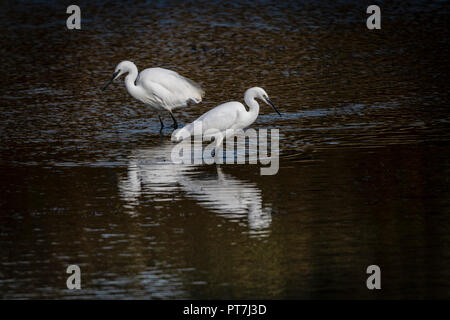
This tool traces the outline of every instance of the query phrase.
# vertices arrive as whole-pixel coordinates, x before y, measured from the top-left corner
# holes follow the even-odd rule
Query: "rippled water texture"
[[[5,298],[389,298],[449,298],[450,286],[449,100],[448,3],[439,1],[378,1],[382,12],[382,30],[367,30],[366,23],[368,1],[246,1],[220,2],[165,1],[105,2],[78,1],[82,16],[82,31],[66,30],[67,2],[23,1],[0,1],[1,48],[0,107],[0,297]],[[170,116],[165,117],[167,127],[160,136],[158,116],[128,95],[122,80],[101,91],[120,60],[133,60],[140,70],[153,65],[172,69],[202,84],[207,96],[201,105],[174,112],[181,124],[187,123],[219,103],[232,100],[242,101],[245,88],[263,86],[284,116],[280,117],[264,105],[253,129],[280,129],[280,170],[276,176],[260,176],[260,165],[181,165],[170,162]],[[66,267],[72,263],[81,266],[83,290],[73,291],[66,289]],[[366,289],[367,265],[380,265],[382,273],[382,290],[376,292]]]

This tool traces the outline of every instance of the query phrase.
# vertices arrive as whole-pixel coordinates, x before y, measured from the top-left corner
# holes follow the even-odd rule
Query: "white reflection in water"
[[[216,166],[217,174],[212,174],[195,170],[199,165],[174,164],[171,160],[171,152],[174,144],[169,142],[151,148],[135,150],[130,157],[127,174],[119,180],[119,192],[122,199],[126,201],[126,208],[136,215],[135,207],[147,197],[151,197],[153,201],[158,202],[178,200],[184,197],[194,199],[202,206],[226,218],[239,223],[247,223],[251,236],[263,236],[268,234],[271,221],[271,207],[267,204],[263,207],[261,191],[255,183],[238,179],[229,174],[223,173],[222,167]]]

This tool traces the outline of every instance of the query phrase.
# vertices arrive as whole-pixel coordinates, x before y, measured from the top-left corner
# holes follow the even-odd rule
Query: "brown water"
[[[450,298],[450,203],[449,122],[448,5],[444,2],[417,1],[411,5],[391,1],[381,2],[382,30],[369,31],[365,25],[367,4],[363,1],[312,1],[279,3],[270,1],[214,2],[78,2],[82,11],[82,31],[67,31],[65,25],[67,3],[1,1],[0,11],[1,40],[0,115],[0,298],[15,298]],[[122,81],[101,92],[118,62],[132,59],[140,70],[153,65],[172,69],[202,84],[207,94],[202,105],[174,112],[183,125],[222,101],[242,100],[245,88],[263,86],[283,114],[281,119],[266,106],[252,127],[280,129],[280,170],[276,176],[260,176],[260,165],[182,166],[168,162],[170,128],[166,128],[160,138],[158,117],[128,95]],[[81,266],[83,290],[73,291],[66,289],[66,267],[72,263]],[[366,268],[373,263],[382,267],[382,290],[376,292],[366,289]]]

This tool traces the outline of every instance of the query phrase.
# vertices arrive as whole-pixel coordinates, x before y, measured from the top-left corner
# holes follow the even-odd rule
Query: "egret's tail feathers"
[[[183,78],[190,86],[191,96],[189,100],[195,103],[200,103],[205,94],[204,90],[203,90],[199,84],[192,80],[184,77]]]
[[[202,101],[201,99],[191,98],[188,100],[188,103],[198,104],[199,103]]]

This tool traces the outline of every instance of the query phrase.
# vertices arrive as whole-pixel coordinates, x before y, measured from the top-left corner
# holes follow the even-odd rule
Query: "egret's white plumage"
[[[161,123],[162,128],[161,111],[166,109],[170,113],[174,122],[174,126],[177,127],[177,123],[172,113],[172,110],[179,107],[185,107],[190,103],[197,103],[201,102],[204,95],[204,92],[198,84],[193,81],[182,76],[176,72],[161,68],[149,68],[144,70],[139,73],[135,63],[128,61],[122,61],[116,67],[112,79],[105,85],[104,90],[113,81],[122,75],[128,73],[125,79],[125,83],[127,90],[132,97],[155,109],[158,113]]]
[[[179,141],[184,139],[196,133],[193,127],[201,128],[201,134],[208,137],[212,136],[216,136],[216,133],[221,133],[216,142],[216,148],[220,145],[226,133],[227,129],[232,129],[234,130],[243,129],[251,125],[256,119],[259,113],[259,105],[256,99],[260,99],[269,105],[281,116],[281,115],[270,100],[266,92],[261,87],[254,87],[247,90],[244,95],[244,101],[249,108],[248,112],[242,103],[238,102],[228,102],[220,105],[212,109],[201,116],[193,122],[174,132],[172,136],[172,140]]]

